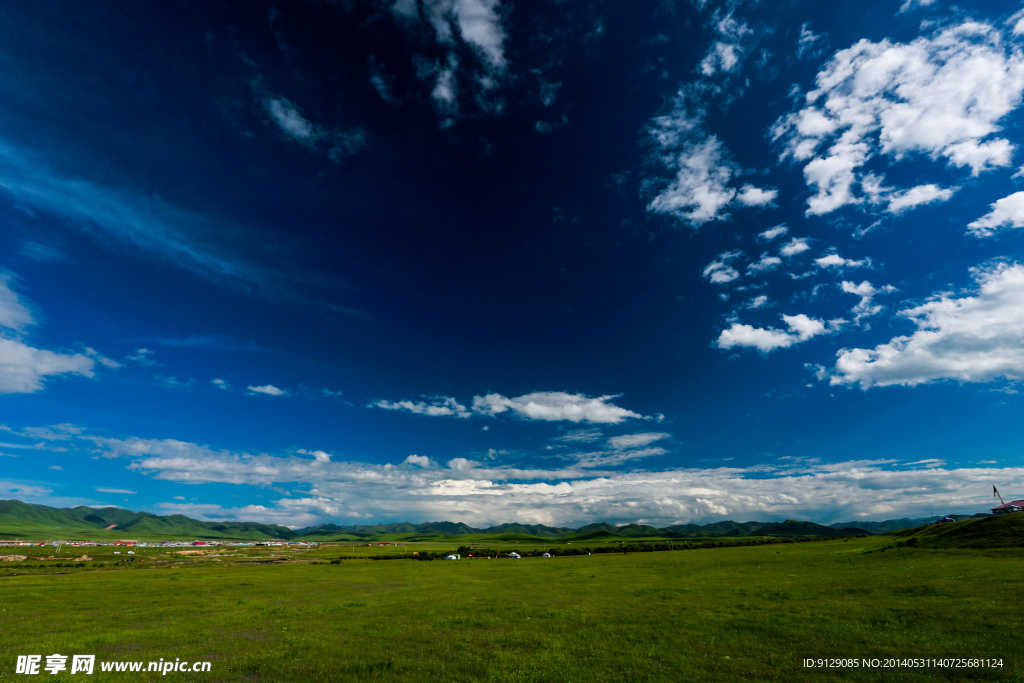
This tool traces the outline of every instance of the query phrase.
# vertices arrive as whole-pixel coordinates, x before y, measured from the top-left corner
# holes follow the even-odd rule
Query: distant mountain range
[[[477,529],[462,523],[440,522],[357,525],[324,524],[295,530],[279,525],[250,522],[210,522],[198,520],[180,514],[163,516],[112,507],[99,509],[90,507],[56,508],[13,500],[0,500],[0,539],[54,536],[93,538],[133,536],[217,539],[224,538],[257,540],[270,538],[333,541],[391,538],[411,541],[453,536],[496,535],[509,539],[546,539],[566,541],[580,541],[612,537],[637,538],[649,537],[670,538],[768,536],[803,536],[836,537],[878,533],[921,526],[938,518],[901,519],[878,522],[848,522],[827,526],[808,521],[760,522],[721,521],[704,525],[688,524],[660,528],[637,524],[617,526],[606,523],[596,523],[577,528],[511,523]]]

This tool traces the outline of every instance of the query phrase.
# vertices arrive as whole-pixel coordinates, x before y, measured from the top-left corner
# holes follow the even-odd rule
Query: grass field
[[[887,536],[798,544],[515,560],[412,561],[326,560],[348,555],[353,548],[323,548],[313,551],[247,550],[203,555],[139,554],[146,562],[119,565],[109,549],[84,567],[56,567],[34,558],[0,565],[0,679],[34,680],[14,673],[18,654],[95,654],[98,661],[209,660],[211,672],[155,674],[110,673],[42,675],[47,680],[112,680],[120,678],[219,681],[457,680],[531,681],[880,680],[1023,680],[1020,638],[1023,549],[971,550],[891,547],[885,552],[870,552],[899,538]],[[804,669],[803,658],[996,658],[1004,665],[995,669]]]

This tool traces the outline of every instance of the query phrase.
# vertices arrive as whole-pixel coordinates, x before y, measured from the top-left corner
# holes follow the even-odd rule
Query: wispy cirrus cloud
[[[54,215],[85,232],[99,231],[106,237],[143,250],[179,266],[214,279],[255,283],[265,279],[266,274],[235,257],[215,248],[203,236],[213,228],[202,217],[179,208],[159,198],[102,184],[58,170],[43,157],[5,141],[0,141],[0,191],[16,203]]]

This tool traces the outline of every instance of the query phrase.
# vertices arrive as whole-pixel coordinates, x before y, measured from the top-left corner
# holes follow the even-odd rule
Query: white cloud
[[[414,454],[408,456],[403,463],[416,465],[423,468],[430,467],[432,463],[429,457],[416,455]]]
[[[43,378],[67,374],[76,374],[92,378],[95,364],[92,359],[82,354],[63,354],[32,347],[16,340],[0,338],[0,393],[33,393],[43,389]]]
[[[770,298],[766,295],[758,295],[749,301],[745,308],[752,309],[757,309],[767,307],[771,305]]]
[[[777,191],[758,188],[748,184],[739,192],[729,184],[743,172],[732,159],[726,147],[718,137],[708,133],[705,127],[706,112],[700,101],[706,90],[698,86],[690,86],[679,91],[669,113],[652,119],[646,132],[655,149],[655,158],[659,165],[674,173],[672,180],[650,180],[644,183],[648,189],[658,186],[657,193],[647,206],[647,211],[674,217],[696,228],[709,222],[728,218],[728,207],[733,204],[740,206],[764,206],[774,201]]]
[[[356,153],[367,144],[367,133],[360,128],[354,128],[346,131],[317,125],[305,118],[295,104],[283,97],[265,97],[263,101],[264,107],[274,123],[288,136],[312,151],[323,151],[333,161],[339,161],[346,156]]]
[[[495,393],[474,396],[470,409],[451,397],[436,397],[431,402],[415,401],[396,401],[378,400],[367,406],[434,416],[451,416],[466,418],[472,415],[492,417],[505,413],[527,420],[603,423],[615,424],[627,419],[649,419],[641,415],[614,405],[610,401],[614,396],[589,397],[582,394],[571,394],[563,392],[536,392],[512,398]],[[563,441],[582,440],[592,433],[581,431],[562,436]],[[601,435],[597,432],[594,440]]]
[[[932,460],[901,465],[891,460],[832,462],[789,461],[748,467],[678,468],[661,471],[610,471],[588,467],[600,460],[614,460],[614,453],[577,454],[581,463],[568,468],[521,470],[509,467],[486,467],[466,458],[452,458],[445,467],[400,467],[353,462],[325,463],[289,457],[255,456],[174,441],[129,439],[107,441],[104,447],[119,448],[132,441],[130,469],[167,481],[270,485],[297,483],[309,488],[302,496],[283,498],[268,505],[228,508],[166,504],[161,508],[206,519],[252,520],[297,525],[317,524],[328,519],[446,519],[480,526],[508,522],[573,526],[597,521],[634,522],[641,519],[659,525],[724,518],[760,519],[811,518],[825,522],[864,518],[921,516],[941,506],[946,511],[988,509],[992,483],[1024,489],[1024,467],[947,469]],[[623,463],[663,453],[662,449],[640,448],[622,450]]]
[[[385,400],[379,400],[370,404],[370,407],[376,407],[388,410],[402,411],[431,416],[453,416],[465,418],[470,416],[470,411],[466,406],[459,404],[455,398],[449,397],[434,397],[431,402],[413,401],[408,400],[393,402]]]
[[[0,327],[17,332],[22,332],[36,323],[34,317],[28,308],[16,293],[11,289],[10,284],[13,279],[13,275],[0,273]]]
[[[929,459],[903,463],[893,460],[822,462],[817,459],[787,459],[744,467],[678,468],[656,471],[618,471],[608,468],[663,454],[665,449],[648,447],[662,435],[653,433],[622,442],[624,449],[564,455],[575,463],[548,469],[520,469],[514,466],[486,466],[464,457],[451,458],[443,468],[428,460],[406,458],[405,466],[314,460],[292,456],[252,455],[182,441],[136,438],[114,439],[80,435],[91,453],[97,447],[104,456],[129,458],[129,470],[161,480],[191,484],[214,483],[269,487],[292,484],[306,488],[302,493],[261,505],[226,508],[211,505],[163,504],[162,509],[205,518],[310,525],[333,519],[443,519],[481,526],[509,522],[573,526],[599,521],[668,524],[723,518],[762,519],[809,518],[828,523],[856,518],[922,516],[939,507],[952,511],[988,510],[992,484],[1024,490],[1024,467],[946,469],[940,461]],[[0,493],[53,505],[49,489],[0,481]]]
[[[506,37],[498,10],[500,0],[455,0],[453,7],[455,17],[461,36],[482,58],[491,68],[500,70],[505,68],[504,41]]]
[[[507,69],[505,50],[506,33],[502,24],[502,13],[499,0],[425,0],[422,5],[411,0],[391,0],[390,5],[392,13],[399,23],[409,28],[411,36],[419,41],[428,36],[446,51],[443,60],[430,61],[418,52],[414,58],[418,78],[431,87],[431,94],[439,113],[444,117],[442,126],[451,125],[458,113],[459,77],[458,39],[468,46],[477,59],[478,71],[473,77],[477,102],[483,109],[500,110],[500,105],[487,101],[486,94],[496,88]],[[429,32],[423,30],[424,21],[431,28]]]
[[[935,0],[905,0],[898,10],[897,14],[901,14],[906,13],[914,9],[930,6],[930,5],[934,4]]]
[[[154,353],[152,350],[145,348],[138,348],[134,355],[126,356],[125,360],[144,366],[150,366],[158,364],[151,357]]]
[[[230,384],[225,380],[217,378],[210,381],[214,386],[223,390],[230,391],[231,389]]]
[[[589,443],[597,441],[603,438],[603,434],[601,429],[595,427],[584,429],[574,429],[554,439],[554,441],[567,444],[578,443]]]
[[[753,274],[774,270],[782,264],[782,259],[775,256],[771,256],[766,252],[761,255],[760,261],[749,264],[747,268],[748,273]]]
[[[824,36],[820,34],[815,34],[811,29],[809,23],[804,22],[801,26],[796,53],[797,58],[799,59],[810,53],[814,50],[815,45],[824,40]]]
[[[779,253],[783,256],[787,258],[804,252],[810,249],[810,247],[807,238],[792,238],[789,242],[782,246]]]
[[[731,72],[737,68],[744,52],[743,39],[747,36],[753,34],[753,30],[743,21],[735,18],[731,12],[726,14],[716,10],[713,20],[717,39],[711,46],[698,67],[702,75],[706,77],[712,76],[719,72]]]
[[[317,139],[318,135],[313,124],[303,117],[294,104],[284,98],[267,98],[264,103],[268,113],[281,130],[291,137],[301,142],[312,143]]]
[[[272,385],[264,385],[262,386],[251,386],[247,387],[247,393],[252,394],[261,394],[273,396],[283,396],[288,395],[288,392]]]
[[[744,206],[766,206],[772,204],[778,195],[778,191],[774,189],[765,190],[748,184],[745,184],[736,196],[736,202]]]
[[[864,281],[859,284],[849,281],[842,281],[841,290],[846,293],[853,294],[861,297],[861,301],[850,310],[855,314],[854,322],[859,323],[861,319],[875,315],[882,311],[884,307],[873,303],[873,298],[880,293],[890,293],[896,290],[890,285],[886,285],[877,290],[869,281]]]
[[[782,224],[781,224],[762,232],[758,235],[758,239],[766,242],[786,234],[789,228]]]
[[[753,347],[765,354],[776,349],[789,347],[822,334],[835,331],[843,321],[832,321],[827,325],[822,320],[811,318],[802,313],[794,316],[782,315],[781,317],[788,327],[787,331],[771,328],[757,328],[750,325],[733,322],[731,327],[721,332],[716,344],[721,350],[737,347]]]
[[[942,188],[934,184],[926,184],[913,187],[903,191],[894,192],[886,198],[887,204],[886,209],[888,213],[898,214],[921,205],[937,202],[944,202],[951,198],[958,188]]]
[[[99,492],[121,494],[130,494],[134,495],[138,492],[129,490],[112,488],[96,487],[95,490]]]
[[[531,420],[583,422],[616,424],[628,419],[646,419],[642,415],[614,405],[610,401],[618,396],[612,395],[591,397],[581,394],[571,394],[563,392],[537,392],[513,398],[508,398],[496,393],[473,397],[473,411],[485,415],[496,415],[509,411],[518,417]]]
[[[1017,192],[1000,199],[990,205],[991,211],[984,216],[972,222],[968,226],[969,231],[977,237],[984,237],[991,236],[997,230],[1008,227],[1013,228],[1024,228],[1024,192]]]
[[[1001,377],[1015,380],[1024,378],[1024,266],[1003,264],[992,268],[973,270],[978,287],[974,295],[957,297],[949,293],[939,293],[926,303],[903,310],[899,314],[915,323],[918,329],[912,334],[895,338],[872,349],[846,349],[840,350],[830,384],[858,384],[864,389],[875,386],[898,385],[910,386],[946,379],[968,382],[987,382]]]
[[[322,450],[317,450],[311,451],[304,449],[299,449],[297,452],[304,455],[312,455],[316,462],[326,463],[331,461],[332,455]]]
[[[845,258],[833,252],[817,259],[813,262],[820,268],[826,269],[833,268],[841,271],[846,269],[864,267],[870,267],[871,263],[870,259],[854,260]]]
[[[725,284],[734,281],[740,277],[739,272],[729,264],[734,260],[742,256],[742,252],[738,251],[731,251],[720,254],[717,260],[707,265],[704,269],[702,275],[714,284]]]
[[[728,158],[724,146],[716,136],[709,136],[701,140],[686,144],[679,150],[676,158],[667,164],[676,171],[676,178],[649,203],[648,211],[673,216],[697,228],[710,221],[723,219],[728,215],[723,211],[734,199],[736,190],[727,186],[735,172],[735,168]]]
[[[864,40],[836,53],[816,77],[817,88],[807,94],[805,107],[780,119],[774,128],[775,136],[786,141],[784,156],[804,163],[805,180],[817,192],[808,202],[807,214],[825,214],[847,205],[863,203],[855,188],[862,178],[859,169],[875,156],[884,155],[896,160],[915,154],[944,159],[949,166],[969,167],[973,175],[1010,164],[1013,147],[1008,140],[998,137],[1001,118],[1019,106],[1024,85],[1024,54],[1005,42],[1000,31],[986,24],[966,20],[960,25],[944,28],[933,35],[902,44]],[[897,194],[890,203],[892,211],[909,208],[932,193],[932,201],[938,201],[946,191],[933,189]]]
[[[1024,10],[1020,10],[1015,13],[1005,22],[1007,26],[1012,26],[1012,33],[1015,37],[1024,34]]]
[[[607,441],[609,447],[615,450],[631,449],[644,447],[656,441],[662,440],[670,437],[671,435],[667,433],[658,433],[649,432],[643,433],[627,434],[609,438]]]

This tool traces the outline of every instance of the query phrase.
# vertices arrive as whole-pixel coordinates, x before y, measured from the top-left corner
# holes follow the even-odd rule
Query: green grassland
[[[504,681],[931,681],[935,680],[1024,681],[1024,651],[1017,636],[1024,585],[1019,519],[936,525],[910,533],[798,543],[538,558],[457,561],[370,560],[374,554],[455,549],[451,538],[399,547],[339,545],[314,548],[216,548],[182,555],[177,549],[139,549],[132,564],[109,548],[71,549],[68,560],[47,560],[54,548],[4,549],[30,558],[0,564],[0,679],[32,680],[13,673],[17,654],[96,654],[98,660],[211,660],[210,673],[56,675],[42,674],[48,680],[164,679],[207,681],[483,680]],[[829,657],[859,658],[1001,658],[998,669],[804,669],[803,659]],[[488,546],[522,546],[524,540],[475,540]],[[945,547],[926,547],[941,535]],[[88,552],[90,562],[70,561]]]

